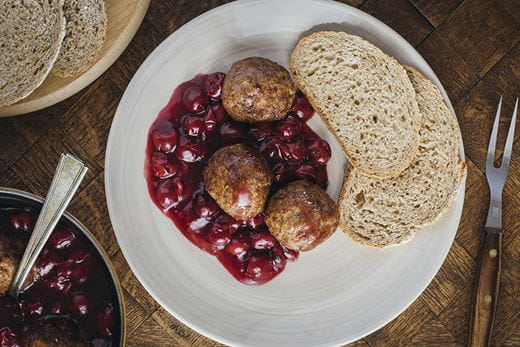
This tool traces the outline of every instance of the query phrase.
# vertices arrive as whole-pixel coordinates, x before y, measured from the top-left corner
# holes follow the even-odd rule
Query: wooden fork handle
[[[469,346],[473,347],[482,346],[490,346],[491,337],[498,295],[501,265],[502,241],[502,235],[501,230],[486,228],[485,236],[480,256],[472,316],[471,317],[471,327],[469,341]]]

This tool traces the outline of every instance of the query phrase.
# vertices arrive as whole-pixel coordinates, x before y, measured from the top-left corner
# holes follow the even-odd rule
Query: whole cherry
[[[74,293],[73,293],[70,299],[70,304],[69,304],[71,311],[77,314],[82,315],[86,315],[89,311],[90,307],[90,303],[88,298],[86,294],[82,292],[76,292]]]
[[[247,268],[247,274],[251,279],[259,281],[266,280],[271,277],[275,274],[272,262],[272,258],[266,253],[258,253],[251,256]]]
[[[12,212],[9,218],[10,225],[15,229],[27,232],[31,230],[34,226],[34,221],[32,217],[29,213],[28,211],[22,210],[20,211]]]
[[[57,252],[54,252],[49,249],[44,249],[38,260],[37,266],[39,275],[44,276],[51,272],[57,265],[59,263],[59,259],[56,253]]]
[[[287,258],[284,253],[283,247],[279,244],[277,242],[271,249],[271,256],[273,261],[272,266],[273,264],[273,269],[278,272],[282,271],[285,267],[287,262]]]
[[[273,174],[273,178],[275,182],[283,182],[287,180],[289,178],[290,174],[290,170],[289,166],[285,163],[281,162],[283,163],[278,163],[274,165],[272,170]]]
[[[300,133],[301,129],[301,121],[297,116],[293,114],[289,114],[286,119],[279,121],[275,124],[275,134],[280,138],[286,141],[289,141],[295,137]]]
[[[152,142],[156,150],[160,152],[169,153],[174,152],[176,148],[178,140],[179,135],[177,129],[170,126],[170,128],[160,128],[153,130],[152,135]]]
[[[306,145],[308,154],[312,163],[317,166],[323,166],[327,164],[331,157],[331,148],[327,142],[319,138],[314,137],[306,140]]]
[[[306,150],[304,145],[302,141],[300,140],[296,140],[296,141],[289,143],[285,144],[287,145],[283,147],[283,155],[291,164],[302,162],[305,158]]]
[[[194,113],[200,113],[205,110],[209,103],[209,98],[198,85],[192,83],[185,86],[182,93],[182,100],[184,108],[189,112]]]
[[[72,271],[72,277],[75,281],[79,283],[83,283],[87,281],[90,270],[90,262],[88,261],[84,261],[84,262],[76,264],[74,264]]]
[[[258,142],[263,140],[267,138],[273,134],[273,127],[271,122],[260,122],[256,123],[253,123],[250,128],[249,133],[251,138],[256,141]]]
[[[40,316],[44,313],[44,308],[42,302],[37,298],[27,298],[21,300],[21,308],[25,315],[30,316]]]
[[[68,247],[74,242],[75,238],[74,234],[67,229],[63,227],[57,227],[53,232],[49,238],[48,243],[50,246],[56,249],[64,249]]]
[[[222,214],[214,220],[213,225],[216,228],[220,230],[228,230],[230,234],[232,234],[237,231],[240,227],[242,223],[227,214]]]
[[[294,111],[303,123],[312,117],[314,113],[314,109],[313,108],[307,100],[307,99],[301,96],[298,96],[295,101],[293,108]]]
[[[221,140],[225,143],[230,144],[240,143],[244,141],[246,132],[243,125],[236,122],[229,121],[222,124],[219,130]]]
[[[260,152],[268,159],[272,161],[279,161],[284,159],[284,153],[288,153],[287,144],[283,141],[273,137],[263,142],[260,148]]]
[[[156,198],[159,205],[165,209],[175,207],[183,200],[184,185],[181,179],[177,177],[175,178],[164,180],[159,183],[155,191]]]
[[[216,246],[225,246],[230,243],[231,239],[230,229],[221,229],[217,227],[214,227],[210,229],[210,230],[207,237],[209,242]]]
[[[187,115],[183,118],[182,122],[182,126],[185,132],[188,136],[197,137],[201,137],[203,134],[205,130],[205,124],[204,120],[201,116],[193,115]]]
[[[199,143],[189,143],[178,148],[175,154],[178,159],[183,161],[189,163],[197,162],[203,159],[207,156],[207,150],[203,144]]]
[[[115,323],[115,315],[113,306],[109,303],[98,316],[98,330],[101,335],[105,337],[110,337],[113,335]]]
[[[317,171],[316,167],[311,164],[307,163],[302,163],[295,165],[293,168],[293,174],[296,178],[303,179],[307,179],[311,181],[316,181],[317,175]]]
[[[221,100],[221,93],[224,80],[226,75],[221,72],[217,72],[208,75],[204,85],[204,90],[206,94],[211,98],[217,100]]]
[[[270,234],[266,232],[260,232],[254,231],[250,233],[251,243],[252,247],[258,250],[262,250],[271,249],[277,242],[277,240]]]
[[[210,197],[206,194],[198,196],[194,203],[194,210],[196,214],[200,217],[205,218],[210,218],[216,215],[220,210],[220,208],[216,202]]]
[[[151,160],[151,164],[152,170],[155,176],[161,179],[164,179],[175,176],[179,170],[179,168],[177,164],[169,160],[166,154],[159,152],[155,152],[152,156]]]
[[[227,112],[221,103],[216,103],[218,104],[211,105],[208,111],[207,116],[212,118],[216,120],[218,126],[222,124],[229,119],[229,114],[228,116]]]

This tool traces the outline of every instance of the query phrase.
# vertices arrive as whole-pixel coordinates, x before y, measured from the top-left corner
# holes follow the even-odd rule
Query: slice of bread
[[[59,50],[65,34],[65,20],[62,9],[63,0],[1,0],[0,5],[0,45],[1,49],[0,60],[0,106],[10,105],[24,98],[34,91],[46,78],[58,56]]]
[[[363,174],[382,178],[395,176],[410,165],[416,154],[418,147],[419,112],[413,88],[402,66],[393,58],[384,53],[378,48],[362,38],[341,32],[317,32],[300,40],[292,52],[290,59],[290,69],[296,84],[306,96],[337,139],[352,165]]]
[[[64,14],[67,20],[66,33],[59,56],[54,68],[53,73],[63,77],[75,76],[85,71],[95,62],[98,55],[105,40],[107,20],[105,10],[104,0],[65,0],[64,5]]]
[[[465,162],[460,159],[459,150],[461,136],[457,121],[443,101],[442,95],[432,82],[415,69],[406,66],[408,75],[416,92],[416,96],[421,114],[420,141],[418,154],[412,164],[397,177],[385,179],[378,179],[360,174],[355,168],[349,172],[344,183],[339,203],[340,215],[340,223],[343,231],[354,240],[368,246],[384,247],[400,243],[409,239],[420,227],[433,222],[448,208],[458,192],[458,188],[466,173]]]

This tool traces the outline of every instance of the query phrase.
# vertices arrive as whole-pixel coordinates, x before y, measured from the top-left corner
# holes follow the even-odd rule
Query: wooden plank
[[[114,255],[119,249],[110,221],[104,193],[104,181],[102,172],[93,181],[74,197],[69,206],[68,211],[85,224],[87,228],[101,244],[106,252],[110,255]]]
[[[111,123],[120,99],[122,95],[122,91],[105,76],[99,79],[93,86],[97,87],[92,89],[77,103],[67,112],[60,117],[57,124],[66,136],[72,138],[87,153],[90,158],[93,158],[100,167],[104,167],[104,154]]]
[[[441,268],[425,291],[421,296],[421,300],[428,306],[435,315],[437,315],[456,298],[462,289],[472,282],[474,275],[475,260],[469,255],[465,249],[455,241],[445,261]]]
[[[432,25],[436,27],[454,11],[464,0],[445,0],[441,1],[423,0],[410,0],[413,5],[427,18]]]
[[[426,325],[430,324],[435,318],[435,316],[425,303],[421,300],[416,300],[413,304],[402,313],[399,317],[376,332],[366,337],[365,340],[372,346],[388,346],[403,345],[410,341],[422,331]]]
[[[404,37],[409,42],[414,46],[419,45],[434,29],[432,25],[406,0],[367,0],[361,7],[362,10],[376,17],[391,27]]]
[[[88,185],[101,171],[101,167],[97,164],[93,158],[90,158],[84,149],[58,127],[52,127],[21,157],[13,164],[12,169],[16,174],[27,186],[32,192],[40,195],[45,196],[49,187],[61,154],[67,152],[74,154],[83,160],[89,169],[80,187],[81,190]]]
[[[483,76],[520,40],[520,22],[503,7],[499,1],[479,0],[466,0],[454,12],[438,29],[438,33],[459,53],[478,75]]]
[[[471,68],[445,40],[436,32],[434,32],[429,36],[419,45],[418,50],[435,72],[446,90],[451,101],[454,104],[472,88],[479,80],[477,75],[473,72]]]

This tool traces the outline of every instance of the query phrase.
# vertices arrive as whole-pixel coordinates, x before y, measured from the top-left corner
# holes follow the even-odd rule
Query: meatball
[[[7,292],[17,269],[24,252],[24,243],[16,237],[0,232],[0,295]],[[25,287],[32,282],[36,274],[36,267],[33,267],[32,271],[30,271],[28,277],[25,282],[23,287]]]
[[[69,319],[56,317],[41,319],[34,324],[24,337],[25,345],[29,347],[53,347],[64,346],[68,347],[85,346],[87,345],[86,336],[76,323]]]
[[[265,221],[272,235],[285,247],[293,250],[308,251],[325,241],[336,230],[338,223],[338,212],[337,207],[333,200],[328,196],[326,192],[319,187],[307,181],[302,180],[293,182],[280,189],[270,200],[268,204]]]
[[[267,59],[258,57],[251,57],[234,63],[224,81],[222,93],[223,106],[231,117],[236,121],[251,122],[271,121],[283,119],[292,106],[295,98],[296,90],[289,73],[285,68]]]
[[[240,220],[246,220],[253,217],[262,212],[269,193],[270,186],[272,182],[272,176],[266,161],[258,151],[252,147],[244,144],[235,144],[220,149],[211,156],[203,173],[203,177],[206,189],[209,194],[225,212],[234,218]]]

